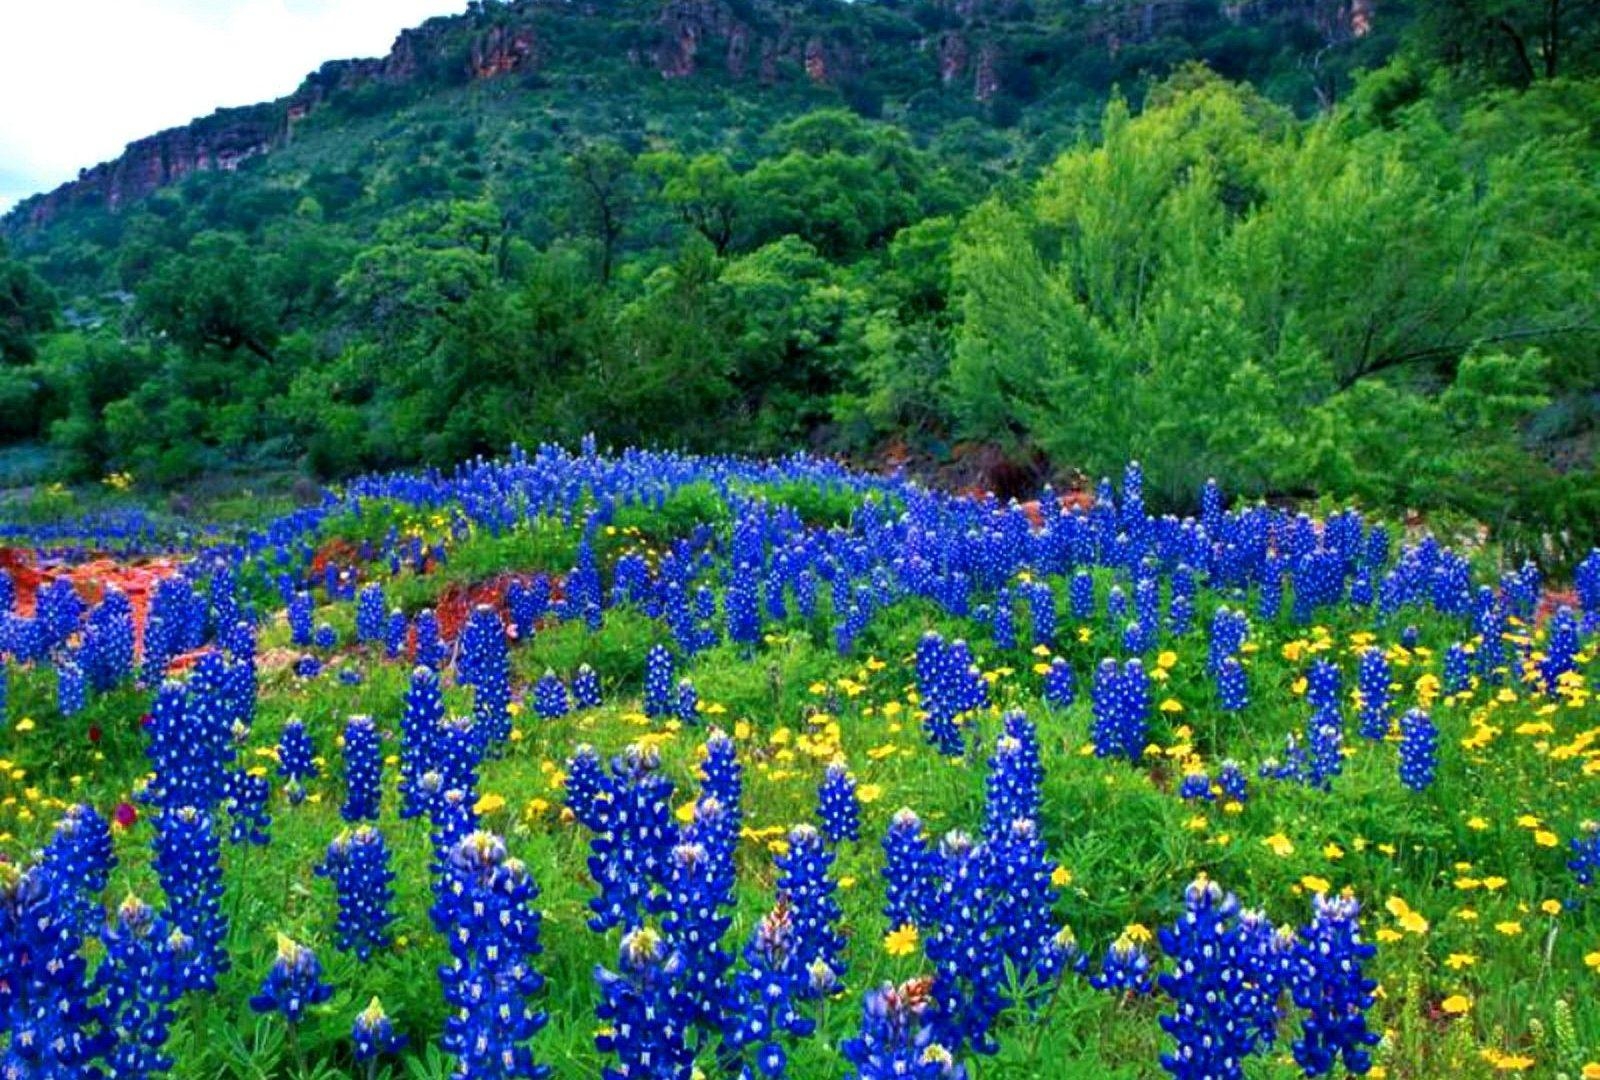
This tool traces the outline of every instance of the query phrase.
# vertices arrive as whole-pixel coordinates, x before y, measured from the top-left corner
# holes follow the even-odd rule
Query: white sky
[[[465,10],[465,0],[0,0],[0,214],[19,199],[77,177],[78,169],[117,157],[128,142],[228,106],[248,104],[283,96],[325,60],[385,54],[397,33],[432,16]]]

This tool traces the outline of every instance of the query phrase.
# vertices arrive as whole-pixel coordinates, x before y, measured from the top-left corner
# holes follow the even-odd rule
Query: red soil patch
[[[0,568],[10,573],[16,589],[16,610],[27,617],[33,614],[38,590],[49,582],[60,579],[70,580],[78,593],[89,604],[99,603],[108,587],[115,587],[126,595],[133,610],[136,632],[141,634],[151,595],[159,582],[178,573],[183,560],[169,557],[153,557],[124,561],[102,558],[74,564],[48,562],[40,564],[31,552],[16,548],[0,548]]]
[[[1063,509],[1070,511],[1092,509],[1095,500],[1092,492],[1075,490],[1059,496],[1058,501]],[[1034,528],[1041,528],[1044,522],[1040,500],[1030,500],[1019,505]]]
[[[455,584],[448,587],[438,598],[434,606],[442,638],[447,641],[455,641],[471,612],[479,605],[490,605],[509,625],[509,614],[506,604],[506,593],[511,582],[525,576],[513,573],[502,573],[491,578],[469,584]],[[563,578],[550,577],[550,601],[555,604],[564,597]],[[414,640],[408,643],[408,649],[414,649]]]

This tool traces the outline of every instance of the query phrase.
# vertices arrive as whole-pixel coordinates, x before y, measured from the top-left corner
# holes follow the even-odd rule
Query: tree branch
[[[1600,328],[1592,324],[1570,324],[1556,327],[1534,327],[1518,329],[1468,340],[1434,345],[1402,353],[1380,357],[1351,371],[1339,379],[1334,393],[1345,392],[1365,377],[1412,363],[1441,359],[1460,353],[1476,345],[1492,344],[1577,333],[1594,332]]]

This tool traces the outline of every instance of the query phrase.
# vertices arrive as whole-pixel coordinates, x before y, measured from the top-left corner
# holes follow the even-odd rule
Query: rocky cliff
[[[865,78],[877,62],[895,66],[914,56],[928,83],[986,104],[1002,94],[1002,71],[1008,63],[1040,64],[1040,49],[1013,45],[1047,27],[1059,35],[1065,25],[1079,42],[1112,55],[1134,43],[1191,31],[1208,20],[1242,25],[1275,21],[1311,26],[1329,46],[1363,36],[1371,28],[1376,0],[1071,0],[1046,14],[1023,0],[934,0],[913,18],[898,6],[866,0],[556,0],[479,0],[462,15],[437,18],[400,34],[388,54],[379,58],[332,61],[307,77],[294,93],[275,102],[222,112],[132,143],[119,159],[84,170],[76,180],[19,204],[0,225],[11,230],[47,225],[72,206],[102,206],[113,212],[195,172],[232,170],[292,139],[295,127],[325,103],[374,84],[400,87],[455,84],[560,66],[579,71],[614,57],[598,54],[619,43],[618,55],[664,79],[685,80],[705,72],[764,85],[795,78],[837,87]]]

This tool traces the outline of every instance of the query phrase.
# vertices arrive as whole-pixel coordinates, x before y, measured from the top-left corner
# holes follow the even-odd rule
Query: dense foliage
[[[962,441],[995,444],[1012,459],[1095,473],[1134,455],[1152,464],[1158,505],[1183,506],[1208,474],[1250,494],[1350,493],[1374,505],[1456,511],[1494,525],[1508,541],[1566,558],[1600,520],[1595,451],[1600,381],[1594,286],[1600,249],[1595,49],[1585,4],[1381,5],[1368,35],[1315,51],[1292,20],[1234,25],[1198,5],[1177,30],[1106,53],[1086,37],[1089,14],[997,15],[990,30],[1027,62],[1004,71],[999,99],[979,106],[902,56],[907,34],[938,13],[874,5],[807,16],[844,20],[874,43],[867,74],[834,88],[738,83],[711,73],[661,82],[613,59],[638,48],[638,11],[562,29],[601,63],[465,84],[445,69],[423,87],[370,87],[333,99],[297,127],[293,142],[231,174],[202,173],[118,213],[83,207],[42,229],[18,231],[0,271],[0,439],[52,447],[56,468],[87,479],[118,471],[160,485],[219,468],[297,465],[324,477],[421,462],[435,464],[542,438],[769,452],[802,446],[866,456],[890,444],[939,463]],[[476,6],[466,25],[506,17],[494,4]]]

